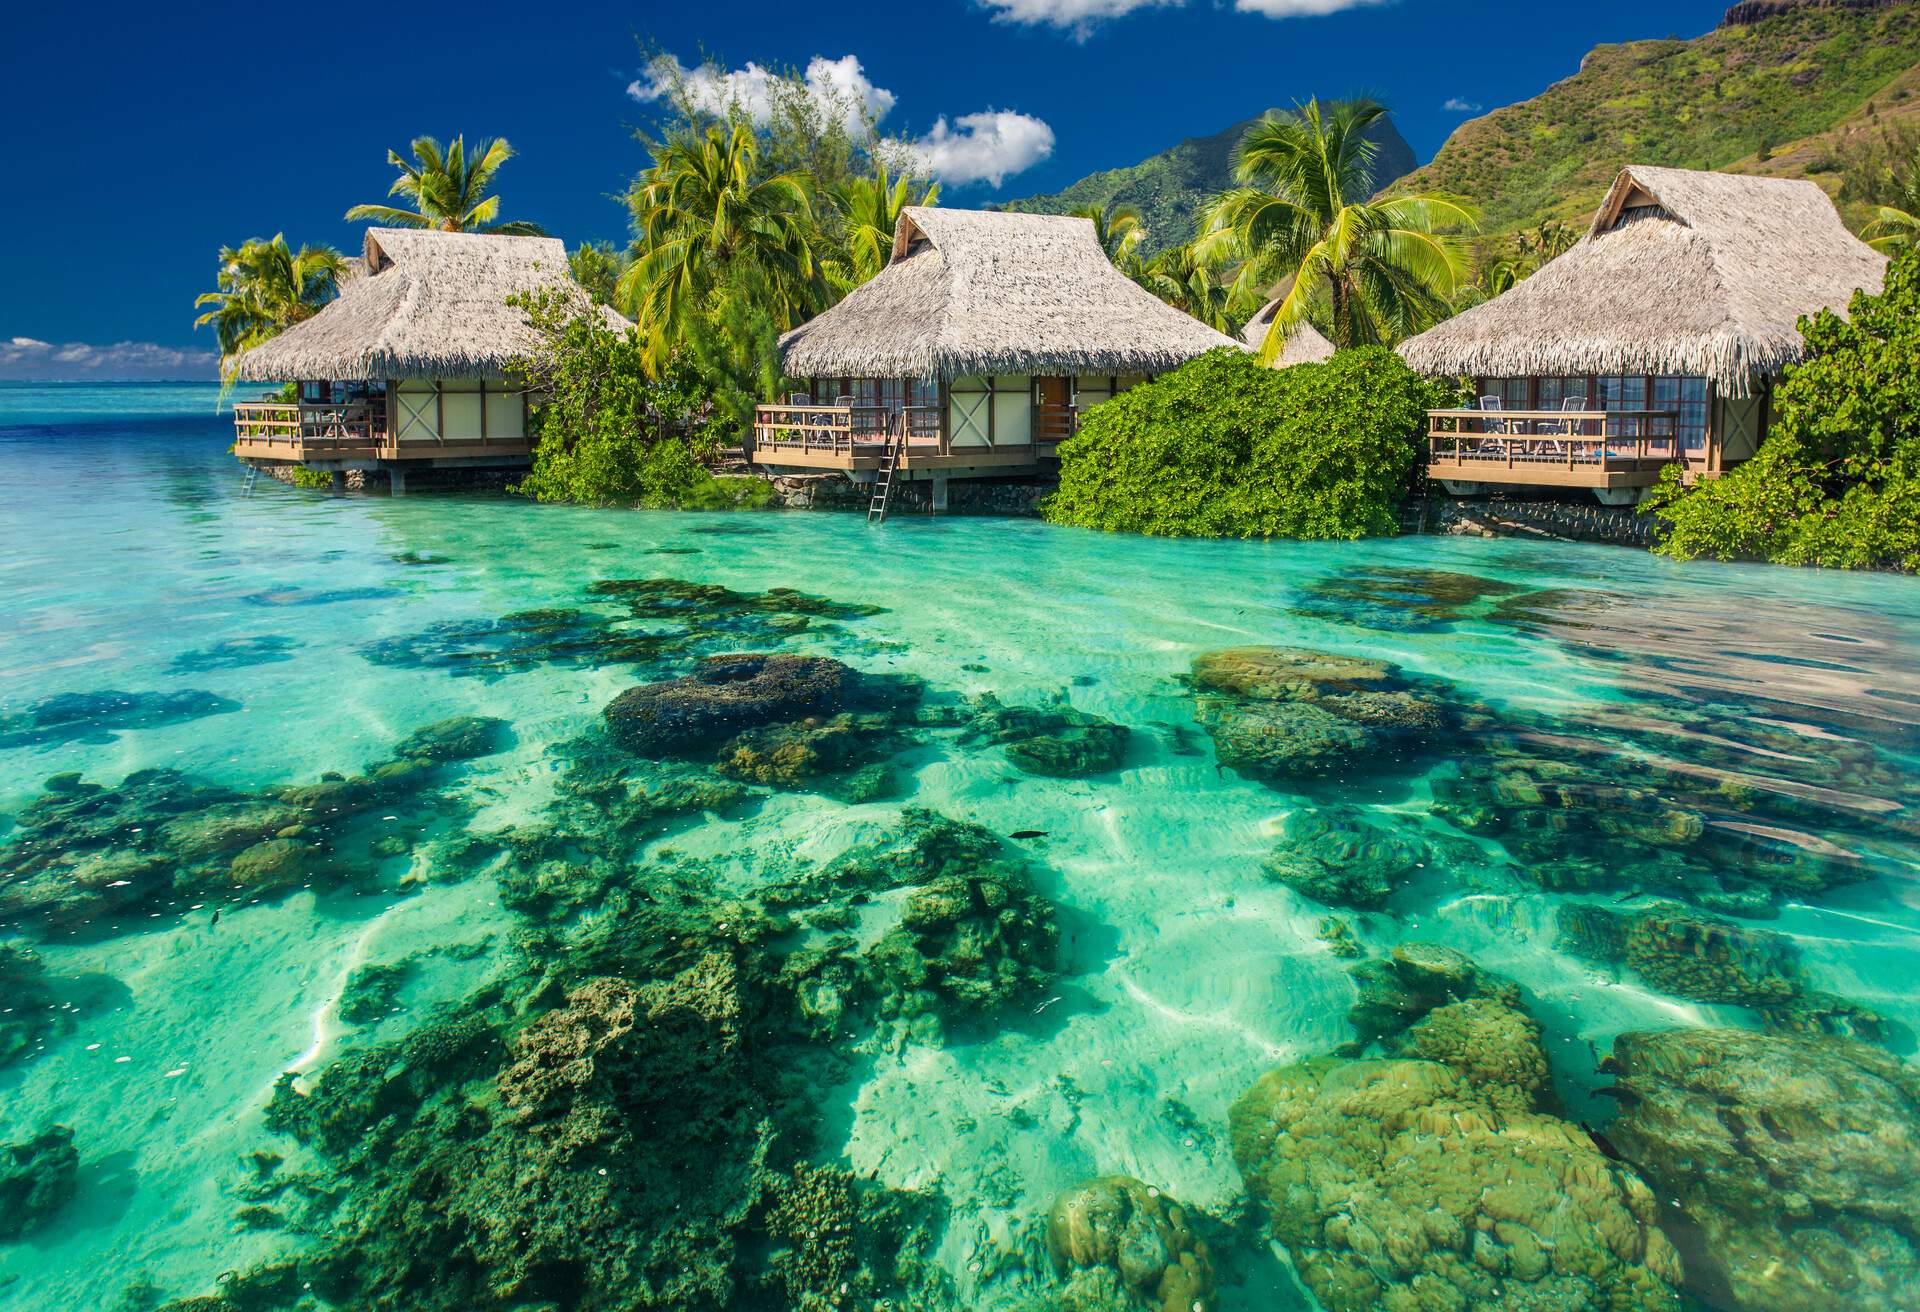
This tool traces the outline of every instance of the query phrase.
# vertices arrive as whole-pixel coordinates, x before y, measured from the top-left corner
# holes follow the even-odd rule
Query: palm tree
[[[637,256],[618,281],[619,302],[635,319],[647,340],[646,359],[656,370],[706,296],[722,283],[730,264],[743,259],[764,272],[773,302],[768,308],[784,331],[817,309],[825,291],[812,247],[813,204],[807,183],[795,173],[760,176],[756,135],[745,125],[714,125],[702,136],[688,136],[658,145],[654,164],[636,184],[629,196],[637,234]]]
[[[1365,134],[1387,111],[1375,101],[1357,100],[1323,109],[1315,99],[1287,114],[1269,114],[1250,127],[1235,150],[1235,175],[1241,186],[1210,201],[1202,224],[1201,254],[1209,259],[1242,261],[1238,280],[1247,292],[1293,279],[1262,346],[1262,358],[1270,362],[1298,324],[1316,321],[1338,348],[1391,341],[1438,321],[1448,313],[1448,298],[1468,265],[1460,243],[1442,229],[1476,224],[1478,212],[1462,201],[1435,193],[1368,199],[1376,147]]]
[[[478,141],[470,160],[461,135],[444,148],[436,138],[421,135],[411,142],[412,162],[389,150],[389,162],[401,171],[388,195],[406,198],[414,206],[411,210],[383,204],[355,205],[346,212],[347,221],[370,221],[391,227],[513,235],[545,236],[539,225],[522,221],[499,223],[500,197],[483,195],[501,166],[515,154],[506,138]]]
[[[213,325],[222,351],[222,377],[231,383],[230,365],[234,357],[315,314],[336,295],[347,266],[346,258],[333,247],[304,245],[295,253],[281,233],[270,240],[254,239],[221,250],[217,289],[196,297],[195,308],[212,307],[197,317],[194,326]]]
[[[1892,203],[1876,206],[1875,219],[1865,230],[1864,235],[1875,249],[1893,256],[1920,245],[1920,151],[1895,178],[1895,195]]]
[[[875,175],[855,179],[832,191],[831,199],[845,227],[844,237],[850,268],[856,285],[874,277],[890,258],[900,211],[908,205],[937,206],[940,190],[937,183],[929,184],[918,201],[912,199],[912,180],[907,177],[891,179],[885,160],[875,158]]]
[[[1225,333],[1229,327],[1229,288],[1220,278],[1217,267],[1203,258],[1192,242],[1169,248],[1147,262],[1136,281],[1168,304]]]
[[[1137,251],[1148,235],[1139,211],[1131,205],[1119,204],[1108,206],[1092,203],[1070,210],[1071,216],[1089,219],[1095,225],[1096,239],[1112,264],[1131,274],[1138,271]]]

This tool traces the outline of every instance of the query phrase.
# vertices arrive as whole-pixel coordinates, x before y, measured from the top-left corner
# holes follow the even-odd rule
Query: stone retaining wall
[[[1408,506],[1409,530],[1451,534],[1530,538],[1601,543],[1646,548],[1654,543],[1661,522],[1658,516],[1627,507],[1606,507],[1591,501],[1436,497],[1421,505]]]
[[[1030,479],[954,480],[948,484],[948,514],[988,514],[1036,517],[1040,500],[1054,489],[1054,482]],[[866,511],[872,494],[870,484],[857,484],[840,473],[821,475],[784,475],[768,477],[774,489],[774,505],[787,509]],[[932,482],[915,480],[895,484],[889,514],[932,514]]]

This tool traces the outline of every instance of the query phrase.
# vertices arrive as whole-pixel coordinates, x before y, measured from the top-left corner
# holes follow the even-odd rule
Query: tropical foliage
[[[642,344],[636,331],[615,331],[600,314],[579,314],[575,305],[549,294],[520,298],[541,345],[513,366],[514,380],[543,399],[531,411],[535,446],[532,469],[515,490],[538,500],[640,506],[710,505],[729,498],[705,468],[718,437],[700,378],[690,369],[675,367],[656,377],[642,366]],[[764,490],[744,490],[742,496],[764,498]]]
[[[1239,261],[1238,281],[1245,299],[1284,282],[1288,287],[1261,351],[1270,362],[1297,325],[1310,322],[1339,347],[1392,343],[1450,314],[1449,300],[1468,266],[1462,245],[1448,230],[1472,226],[1478,214],[1469,204],[1444,195],[1420,193],[1368,200],[1375,146],[1366,133],[1387,111],[1375,101],[1357,100],[1325,108],[1311,100],[1293,113],[1268,115],[1248,130],[1237,151],[1235,173],[1242,185],[1218,197],[1207,208],[1200,251],[1208,258]]]
[[[597,305],[611,306],[616,302],[618,282],[631,263],[631,255],[608,241],[586,242],[568,252],[569,273]]]
[[[1891,255],[1920,247],[1920,141],[1911,141],[1909,157],[1900,166],[1888,168],[1883,186],[1877,193],[1873,219],[1863,234],[1874,247]]]
[[[1349,538],[1392,533],[1420,453],[1418,437],[1428,408],[1446,399],[1388,350],[1375,347],[1342,352],[1329,362],[1273,370],[1246,353],[1222,349],[1117,397],[1088,413],[1078,434],[1062,445],[1060,485],[1041,510],[1050,521],[1093,528],[1177,536]]]
[[[506,138],[479,141],[469,153],[461,135],[445,147],[432,136],[419,136],[410,143],[411,161],[396,151],[389,151],[389,162],[400,171],[388,194],[406,200],[411,209],[382,203],[351,206],[344,216],[349,221],[369,221],[389,227],[432,229],[451,232],[478,232],[505,235],[545,235],[542,229],[531,222],[499,222],[500,196],[485,194],[500,169],[515,153]]]
[[[1084,218],[1093,223],[1097,242],[1113,264],[1124,272],[1138,266],[1138,251],[1148,235],[1138,210],[1128,205],[1095,205],[1082,206],[1071,211],[1073,217]]]
[[[885,158],[875,158],[873,175],[856,178],[831,190],[831,198],[842,225],[842,243],[847,258],[843,280],[853,286],[871,279],[884,267],[891,255],[900,211],[909,206],[937,206],[940,189],[936,183],[919,187],[911,177],[891,177]]]
[[[1207,258],[1194,243],[1186,243],[1166,249],[1150,259],[1133,274],[1135,280],[1166,303],[1223,332],[1230,331],[1230,284],[1222,278],[1219,266]]]
[[[195,306],[204,310],[194,325],[214,328],[221,352],[223,378],[229,378],[232,358],[310,317],[335,297],[348,265],[343,255],[333,247],[305,245],[294,251],[281,233],[269,240],[254,239],[220,250],[217,289],[197,296]]]
[[[1716,479],[1685,486],[1671,468],[1647,505],[1667,521],[1659,550],[1673,557],[1760,560],[1793,565],[1920,570],[1920,249],[1909,249],[1891,263],[1882,295],[1856,294],[1847,320],[1827,311],[1802,323],[1809,357],[1788,370],[1773,394],[1773,427],[1757,456]]]

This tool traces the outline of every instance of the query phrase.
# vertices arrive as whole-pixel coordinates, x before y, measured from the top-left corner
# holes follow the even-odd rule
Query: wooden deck
[[[1549,411],[1493,411],[1452,409],[1430,411],[1428,474],[1446,482],[1579,488],[1606,491],[1651,487],[1668,465],[1689,459],[1674,436],[1678,415],[1673,410]]]
[[[232,452],[241,459],[345,467],[381,462],[524,463],[531,455],[531,444],[525,437],[474,441],[397,441],[388,430],[386,405],[382,400],[330,404],[279,402],[236,402],[234,408],[236,438]]]
[[[898,468],[905,476],[940,471],[978,470],[988,474],[1029,472],[1056,458],[1058,444],[1078,431],[1079,413],[1069,405],[1033,405],[1028,438],[1018,442],[951,442],[938,406],[909,406],[897,410],[875,405],[765,405],[756,408],[752,462],[758,466],[789,470],[877,474],[886,464],[891,444],[903,443]]]

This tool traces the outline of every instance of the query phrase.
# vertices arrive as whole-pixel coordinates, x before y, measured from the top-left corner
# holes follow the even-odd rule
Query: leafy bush
[[[532,470],[513,490],[543,501],[674,507],[693,495],[711,495],[705,461],[715,445],[698,381],[688,369],[671,363],[656,380],[647,374],[637,332],[616,330],[596,311],[580,315],[565,301],[545,294],[519,299],[541,343],[534,353],[516,362],[512,374],[538,396],[531,416],[535,441]]]
[[[1396,531],[1395,511],[1416,465],[1425,410],[1445,399],[1388,349],[1366,348],[1342,352],[1328,362],[1271,370],[1249,354],[1222,348],[1105,403],[1088,414],[1079,433],[1061,446],[1061,485],[1042,507],[1047,519],[1066,524],[1160,535],[1248,537],[1353,538]]]
[[[1669,522],[1657,550],[1677,558],[1743,559],[1842,568],[1920,569],[1920,250],[1893,262],[1882,295],[1855,294],[1848,321],[1826,310],[1800,324],[1810,352],[1804,362],[1788,369],[1773,396],[1773,426],[1758,455],[1718,479],[1683,487],[1677,469],[1669,470],[1646,504]]]

